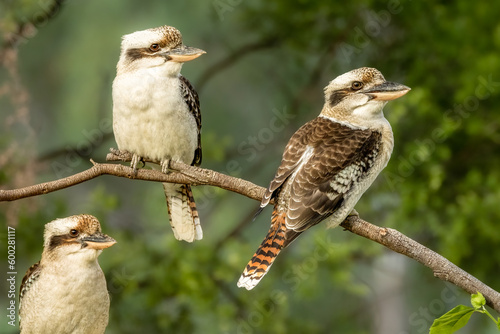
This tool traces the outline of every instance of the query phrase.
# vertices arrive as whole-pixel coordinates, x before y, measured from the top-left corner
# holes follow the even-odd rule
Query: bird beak
[[[98,233],[81,239],[82,245],[82,247],[87,247],[92,249],[101,250],[110,247],[116,243],[116,240],[104,234],[100,233]]]
[[[388,101],[393,100],[402,96],[412,89],[404,85],[397,83],[387,81],[370,89],[364,92],[374,100],[383,101]]]
[[[186,62],[194,59],[206,53],[205,51],[197,48],[185,46],[183,45],[181,46],[173,49],[167,52],[165,52],[165,56],[169,60],[180,63]]]

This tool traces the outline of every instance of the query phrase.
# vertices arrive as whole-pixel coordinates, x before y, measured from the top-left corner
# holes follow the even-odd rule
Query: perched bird
[[[240,277],[237,285],[249,290],[255,287],[268,271],[279,252],[288,245],[304,231],[322,221],[326,221],[328,226],[334,227],[342,223],[353,210],[356,203],[389,161],[393,148],[393,136],[391,126],[384,116],[383,109],[387,101],[395,99],[407,93],[411,89],[403,85],[386,81],[378,70],[366,67],[353,70],[337,77],[325,89],[325,103],[320,115],[297,130],[286,146],[280,165],[261,202],[260,211],[273,199],[274,207],[269,232]]]
[[[105,278],[97,260],[103,249],[107,248],[116,243],[114,239],[102,233],[99,221],[94,216],[82,214],[55,220],[45,225],[44,242],[44,249],[40,261],[29,268],[21,283],[20,294],[19,314],[21,334],[46,334],[61,333],[84,334],[103,334],[108,323],[110,301]]]
[[[188,164],[199,165],[202,159],[201,140],[201,115],[198,95],[188,80],[179,74],[183,63],[196,58],[205,53],[203,50],[183,45],[181,33],[174,27],[163,26],[138,32],[123,36],[120,59],[117,65],[117,74],[113,84],[113,126],[114,134],[119,150],[127,151],[133,154],[131,165],[135,172],[138,162],[145,157],[161,163],[161,168],[164,173],[168,173],[168,166],[171,159]],[[172,228],[177,239],[190,242],[203,238],[198,214],[190,186],[186,185],[164,183],[164,189]]]

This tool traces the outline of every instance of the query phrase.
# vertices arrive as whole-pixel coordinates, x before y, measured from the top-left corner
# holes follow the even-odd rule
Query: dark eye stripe
[[[347,94],[347,92],[340,90],[341,91],[336,91],[332,93],[329,99],[330,106],[334,106],[341,102],[346,96]]]
[[[69,234],[62,235],[52,236],[50,240],[48,250],[50,251],[57,247],[61,246],[65,244],[78,243],[78,242],[75,238],[75,237],[68,233]]]

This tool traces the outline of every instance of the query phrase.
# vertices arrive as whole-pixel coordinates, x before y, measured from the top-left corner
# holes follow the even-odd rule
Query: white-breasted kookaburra
[[[117,74],[113,84],[113,126],[114,134],[119,150],[127,151],[133,154],[131,166],[136,170],[137,164],[142,158],[148,158],[154,161],[160,161],[163,172],[167,173],[169,160],[179,161],[188,164],[199,165],[202,159],[201,140],[201,115],[198,95],[188,80],[180,74],[183,63],[196,58],[205,53],[203,50],[183,45],[181,33],[174,27],[163,26],[138,32],[123,36],[120,57],[117,67]],[[164,183],[164,190],[167,202],[171,225],[175,236],[179,240],[191,241],[202,239],[202,231],[198,214],[190,186],[178,184]]]
[[[19,315],[21,334],[48,334],[61,333],[84,334],[101,334],[105,332],[109,317],[110,300],[105,278],[97,259],[104,249],[109,247],[116,243],[114,239],[102,233],[99,221],[94,216],[82,214],[55,220],[45,225],[44,240],[44,248],[40,261],[29,268],[21,283],[20,294]]]
[[[393,148],[393,135],[391,127],[383,113],[383,108],[387,102],[405,94],[411,89],[401,84],[386,81],[378,70],[366,67],[353,70],[337,77],[325,89],[325,104],[319,116],[298,129],[289,141],[284,151],[281,163],[261,202],[261,210],[273,199],[274,207],[269,232],[240,277],[238,285],[249,290],[256,286],[268,271],[279,252],[288,245],[304,231],[322,221],[326,221],[329,227],[334,227],[342,223],[353,210],[356,203],[389,161]]]

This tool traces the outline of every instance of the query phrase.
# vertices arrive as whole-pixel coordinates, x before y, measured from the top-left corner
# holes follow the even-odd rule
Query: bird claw
[[[109,152],[113,154],[122,157],[120,156],[124,153],[119,150],[115,148],[110,148],[109,150],[111,151]]]
[[[353,208],[351,212],[349,213],[348,217],[354,216],[355,217],[359,217],[359,213]]]
[[[143,158],[136,154],[133,154],[130,167],[133,169],[133,174],[136,175],[137,175],[138,168],[137,167],[138,162],[142,162],[143,166],[142,167],[146,166],[144,161]]]
[[[162,160],[160,164],[161,166],[161,171],[166,174],[170,173],[169,172],[170,166],[169,167],[170,163],[170,159],[164,159],[166,160]]]

